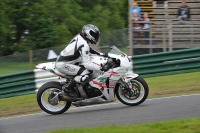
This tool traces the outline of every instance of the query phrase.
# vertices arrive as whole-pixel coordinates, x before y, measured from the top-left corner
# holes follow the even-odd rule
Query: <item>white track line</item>
[[[88,106],[73,108],[68,109],[70,110],[75,110],[81,108],[88,108],[102,106],[110,105],[115,104],[122,104],[119,102],[115,103],[113,103],[101,104]],[[176,96],[166,97],[158,98],[146,99],[149,100],[158,100],[162,99],[177,98],[182,97],[195,96],[200,95],[200,94],[193,94],[189,95],[184,95]],[[41,114],[46,113],[44,112],[42,113],[37,113],[25,115],[14,116],[14,117],[1,118],[0,121],[3,120],[15,118],[20,117],[29,116]]]
[[[164,99],[175,98],[184,97],[191,96],[195,96],[200,95],[200,94],[189,94],[191,95],[186,95],[174,96],[166,97],[156,98],[148,99],[146,100],[151,100]]]

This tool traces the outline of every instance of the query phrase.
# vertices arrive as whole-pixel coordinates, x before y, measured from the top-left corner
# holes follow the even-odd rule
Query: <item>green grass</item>
[[[25,71],[30,70],[31,70],[30,67],[30,66],[29,62],[3,62],[5,63],[1,63],[0,66],[0,76],[8,74],[16,73]],[[32,66],[33,69],[35,66]]]
[[[36,99],[36,94],[29,94],[31,95],[26,95],[13,97],[9,98],[0,99],[1,106],[0,107],[0,118],[2,117],[13,116],[23,114],[28,114],[36,112],[41,112],[41,109],[38,107]]]
[[[0,63],[0,76],[10,74],[21,72],[22,72],[30,70],[36,69],[35,64],[35,63],[39,64],[38,63],[50,62],[54,62],[56,60],[52,59],[54,60],[39,61],[35,62],[34,61],[31,67],[29,62],[8,62]]]
[[[145,79],[147,82],[149,86],[150,92],[149,98],[156,97],[170,96],[177,95],[192,94],[196,94],[196,93],[200,94],[200,87],[199,89],[200,84],[199,79],[200,81],[200,72],[192,72],[194,73],[189,73],[173,75],[156,77],[151,78],[147,78]]]
[[[158,77],[148,78],[145,79],[147,82],[149,86],[149,97],[147,98],[152,98],[170,96],[180,95],[191,94],[200,94],[200,81],[199,83],[200,76],[200,72],[195,72],[191,73],[181,74],[166,76],[162,76]],[[27,95],[14,97],[2,99],[0,99],[0,118],[10,116],[22,114],[27,114],[35,112],[39,112],[41,111],[37,104],[36,99],[36,94],[30,94],[32,95]]]
[[[116,125],[103,126],[90,128],[77,128],[63,129],[47,132],[48,133],[200,133],[200,118],[193,118],[189,119],[173,120],[162,122],[158,122],[145,124],[127,125],[122,126]]]

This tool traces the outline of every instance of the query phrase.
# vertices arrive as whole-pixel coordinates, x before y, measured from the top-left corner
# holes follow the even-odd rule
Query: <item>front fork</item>
[[[124,78],[120,78],[120,80],[122,84],[123,87],[128,90],[131,91],[131,89],[130,89],[128,84],[127,83]]]
[[[126,82],[124,78],[120,78],[120,80],[122,84],[122,85],[126,92],[127,92],[131,95],[134,95],[132,94],[136,95],[137,91],[133,85],[130,81]],[[123,93],[125,93],[124,91]]]

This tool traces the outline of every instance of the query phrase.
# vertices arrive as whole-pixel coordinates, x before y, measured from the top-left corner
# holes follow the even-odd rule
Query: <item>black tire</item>
[[[134,100],[132,103],[128,102],[125,100],[124,99],[126,98],[122,98],[119,93],[120,89],[119,91],[120,87],[120,85],[117,86],[115,90],[116,95],[119,101],[126,105],[132,106],[136,106],[144,102],[148,96],[149,92],[149,89],[147,84],[145,80],[139,76],[135,78],[130,81],[134,82],[132,81],[136,82],[140,82],[138,83],[142,85],[144,90],[144,94],[139,101],[134,102]]]
[[[47,113],[55,115],[64,113],[66,111],[70,108],[71,104],[71,102],[66,102],[66,104],[63,109],[62,109],[58,111],[51,111],[45,108],[42,103],[41,99],[42,95],[44,92],[45,91],[50,88],[56,88],[60,90],[62,89],[62,87],[60,83],[59,82],[51,81],[53,82],[48,82],[41,86],[38,91],[37,94],[37,102],[41,109]]]

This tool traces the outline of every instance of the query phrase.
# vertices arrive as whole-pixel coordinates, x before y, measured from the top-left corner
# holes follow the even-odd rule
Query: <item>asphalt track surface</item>
[[[132,107],[124,105],[120,103],[114,103],[94,106],[77,108],[68,110],[66,113],[59,115],[50,115],[46,113],[41,113],[23,116],[12,117],[8,118],[0,119],[0,133],[42,133],[50,130],[54,130],[59,128],[80,127],[91,127],[103,125],[116,124],[116,125],[129,124],[144,123],[149,122],[162,121],[172,119],[187,118],[196,117],[200,117],[200,93],[195,95],[190,95],[170,97],[162,98],[148,99],[142,105]]]

